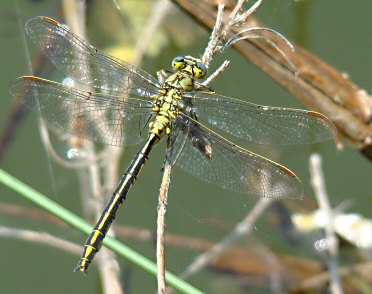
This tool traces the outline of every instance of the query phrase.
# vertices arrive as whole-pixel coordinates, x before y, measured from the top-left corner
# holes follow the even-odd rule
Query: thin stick
[[[160,187],[157,212],[158,216],[157,223],[157,257],[158,279],[158,294],[162,294],[166,293],[165,274],[165,215],[171,176],[172,168],[172,161],[173,145],[175,137],[172,134],[168,137],[166,153],[166,158],[164,166],[162,182]]]
[[[103,292],[109,294],[119,294],[123,293],[121,286],[119,268],[114,254],[106,248],[102,248],[97,262],[102,284]],[[91,196],[89,200],[93,202],[94,205],[85,210],[92,214],[96,220],[103,211],[105,199],[107,198],[103,197],[105,189],[102,187],[101,178],[101,170],[97,163],[93,161],[85,171],[89,176],[89,180],[87,184],[90,185],[90,194]],[[84,1],[66,0],[62,1],[67,23],[71,31],[86,39],[85,28],[85,15],[86,9]],[[95,147],[92,142],[85,140],[81,140],[81,144],[90,156],[96,158]],[[106,167],[110,167],[110,161],[106,161]],[[115,231],[111,230],[108,235],[113,235]],[[79,179],[87,179],[88,177],[84,176]],[[83,173],[78,173],[78,175],[83,175]],[[114,174],[111,178],[115,178]],[[82,204],[86,205],[89,203],[84,203]]]
[[[231,30],[232,28],[233,27],[244,22],[247,18],[249,16],[255,12],[261,4],[263,0],[259,0],[254,3],[251,7],[242,14],[239,12],[243,10],[243,4],[249,1],[243,0],[239,0],[239,1],[234,8],[234,9],[229,16],[223,31],[222,34],[224,38]]]
[[[167,157],[166,162],[164,168],[162,181],[159,193],[157,213],[157,248],[156,252],[157,260],[158,273],[157,277],[158,285],[158,293],[161,294],[166,293],[165,274],[165,218],[168,193],[170,183],[170,179],[172,168],[170,158],[167,154]],[[169,153],[167,149],[167,153]]]
[[[149,17],[146,25],[140,36],[136,45],[136,53],[131,63],[131,64],[138,67],[151,42],[156,31],[165,17],[169,11],[171,4],[169,0],[159,0],[155,5],[150,16]]]
[[[45,232],[40,232],[29,230],[13,228],[4,226],[0,226],[0,236],[8,238],[19,239],[25,241],[48,245],[59,249],[65,251],[76,254],[77,255],[81,253],[81,246],[57,237]]]
[[[214,54],[218,45],[220,42],[220,36],[221,32],[222,20],[224,9],[224,5],[221,3],[219,3],[218,8],[218,10],[214,27],[211,34],[210,40],[203,54],[202,59],[201,59],[204,65],[208,68]]]
[[[165,275],[165,251],[164,247],[165,241],[165,220],[166,208],[168,196],[168,192],[170,183],[170,179],[172,168],[172,162],[171,157],[173,149],[172,146],[172,140],[170,137],[168,140],[168,146],[166,154],[166,161],[164,167],[163,176],[158,199],[157,218],[157,260],[158,274],[157,278],[158,284],[158,293],[162,294],[166,292]],[[202,58],[202,62],[208,67],[214,53],[214,49],[218,43],[218,32],[219,30],[218,25],[221,25],[222,19],[223,5],[219,4],[220,17],[220,21],[216,25],[213,36],[213,32],[210,41],[204,53]],[[221,72],[217,72],[209,81],[210,82]],[[228,65],[224,63],[222,66],[224,68]]]
[[[319,154],[312,154],[309,161],[309,165],[311,177],[311,184],[313,188],[316,199],[320,208],[327,217],[328,221],[325,228],[326,238],[327,242],[327,246],[329,257],[327,258],[328,268],[331,278],[331,293],[335,294],[339,294],[343,293],[341,285],[339,276],[337,271],[338,265],[337,258],[338,260],[338,241],[334,231],[334,220],[332,211],[326,190],[323,171],[321,165],[321,158]]]

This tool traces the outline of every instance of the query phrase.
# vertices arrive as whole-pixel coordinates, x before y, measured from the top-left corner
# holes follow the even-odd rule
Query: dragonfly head
[[[207,69],[200,59],[195,58],[191,56],[178,56],[173,59],[172,63],[172,67],[174,71],[182,71],[186,72],[190,74],[195,78],[197,79],[201,79],[205,77],[207,73]]]

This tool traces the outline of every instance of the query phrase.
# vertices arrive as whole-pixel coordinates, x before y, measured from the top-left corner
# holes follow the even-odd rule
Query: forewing
[[[257,144],[278,145],[307,144],[320,142],[334,137],[337,132],[335,125],[326,117],[318,112],[287,108],[263,106],[250,103],[219,95],[199,92],[187,93],[190,98],[195,112],[201,121],[205,120],[210,124],[232,135]]]
[[[135,94],[143,97],[147,97],[158,94],[157,82],[153,77],[144,71],[107,54],[99,50],[86,42],[81,38],[69,31],[67,27],[50,18],[41,16],[30,19],[25,25],[27,33],[31,39],[40,49],[61,71],[78,82],[109,92],[113,95]]]
[[[62,85],[58,83],[35,77],[28,76],[19,78],[11,83],[10,88],[10,93],[17,98],[28,107],[40,112],[41,116],[56,126],[72,134],[95,142],[119,146],[139,143],[143,138],[147,136],[147,130],[146,125],[151,115],[151,103],[145,100],[112,96],[84,91]]]
[[[174,141],[173,160],[184,170],[204,181],[232,191],[259,196],[277,198],[301,198],[304,193],[302,184],[295,174],[283,166],[251,152],[243,149],[228,141],[204,126],[186,116],[181,114],[177,119],[173,126],[174,132]]]

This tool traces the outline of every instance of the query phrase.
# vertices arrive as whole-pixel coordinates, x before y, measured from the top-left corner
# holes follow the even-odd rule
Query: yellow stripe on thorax
[[[156,115],[154,121],[149,124],[150,132],[155,134],[161,138],[166,134],[169,135],[171,132],[170,123],[171,125],[171,119],[175,119],[177,115],[178,107],[178,101],[182,99],[181,96],[183,91],[187,91],[193,89],[193,81],[188,74],[178,72],[169,76],[164,83],[164,88],[165,92],[162,90],[162,95],[157,98],[155,102],[152,110]]]

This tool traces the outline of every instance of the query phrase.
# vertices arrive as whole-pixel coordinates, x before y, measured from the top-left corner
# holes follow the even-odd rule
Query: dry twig
[[[68,252],[73,253],[77,255],[81,253],[81,246],[60,238],[54,236],[48,233],[44,232],[40,232],[29,230],[20,229],[2,226],[0,226],[0,236],[8,238],[19,239],[25,241],[48,245],[59,249]]]
[[[79,170],[78,174],[82,184],[82,190],[86,192],[81,195],[85,197],[82,200],[86,210],[90,215],[94,214],[94,219],[98,218],[103,210],[105,203],[105,199],[103,191],[109,191],[105,189],[101,183],[101,168],[94,160],[87,168]],[[98,266],[102,282],[104,293],[118,294],[123,293],[121,286],[119,269],[114,254],[105,248],[102,248],[100,256],[98,259]],[[70,29],[72,31],[86,40],[85,27],[85,14],[86,10],[84,1],[64,0],[63,5],[66,22]],[[104,173],[108,179],[113,179],[117,178],[117,171],[111,167],[115,165],[113,159],[108,151],[106,164],[102,167],[107,169]],[[78,139],[73,140],[79,140],[79,145],[90,157],[97,158],[94,144],[90,141]],[[88,203],[93,203],[93,205],[87,207]],[[109,234],[113,235],[113,230]],[[113,186],[110,190],[114,190]]]
[[[313,154],[310,158],[309,163],[311,178],[311,182],[314,192],[316,198],[319,206],[328,220],[325,230],[327,247],[329,254],[327,260],[328,264],[328,268],[331,278],[331,284],[330,288],[332,294],[339,294],[343,293],[341,286],[340,280],[337,272],[338,262],[338,240],[335,233],[334,228],[334,221],[332,209],[329,202],[328,196],[326,190],[324,176],[321,165],[321,158],[319,154]]]

